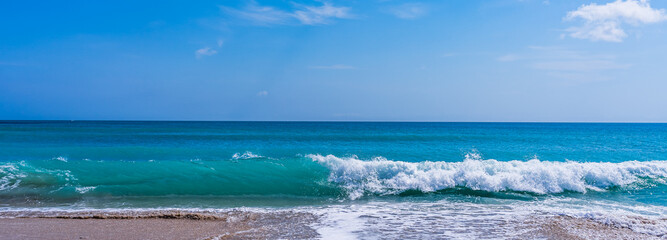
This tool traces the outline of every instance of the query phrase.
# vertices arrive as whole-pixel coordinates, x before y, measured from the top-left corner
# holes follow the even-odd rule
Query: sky
[[[629,0],[584,1],[526,0],[443,0],[437,1],[359,0],[303,1],[299,0],[135,1],[124,0],[106,1],[71,0],[67,1],[27,1],[0,1],[0,119],[69,120],[197,120],[312,121],[464,121],[667,122],[667,1]]]

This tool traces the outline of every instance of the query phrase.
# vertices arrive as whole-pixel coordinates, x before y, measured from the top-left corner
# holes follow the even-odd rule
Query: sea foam
[[[501,204],[486,204],[446,199],[435,201],[399,202],[374,199],[363,204],[347,204],[312,207],[311,211],[321,216],[321,223],[314,226],[324,239],[350,239],[354,238],[369,239],[435,239],[542,239],[540,233],[551,232],[561,227],[568,233],[586,239],[659,239],[667,237],[667,208],[660,206],[650,206],[642,204],[629,205],[603,200],[580,200],[552,196],[543,201],[506,200]],[[626,235],[614,235],[619,233]]]
[[[244,159],[248,159],[263,158],[263,156],[252,153],[252,152],[247,151],[243,153],[235,153],[232,157],[232,159],[237,160]]]
[[[5,190],[12,189],[16,188],[21,181],[21,178],[25,176],[25,175],[18,172],[18,169],[15,164],[6,163],[1,165],[0,166],[0,191]]]
[[[366,194],[377,194],[382,195],[399,193],[408,190],[415,190],[430,192],[459,187],[492,192],[509,191],[528,192],[538,194],[560,193],[567,191],[585,193],[590,190],[601,191],[610,187],[631,185],[648,179],[664,184],[667,177],[667,161],[650,161],[646,162],[630,161],[617,163],[601,162],[563,162],[541,161],[537,159],[526,161],[510,161],[484,160],[476,154],[468,154],[463,162],[411,162],[393,161],[380,157],[367,161],[361,160],[355,157],[337,157],[333,155],[308,155],[306,156],[330,169],[329,181],[340,185],[346,189],[351,199],[356,199]]]
[[[73,176],[69,170],[55,169],[51,169],[36,167],[30,165],[24,161],[12,162],[0,164],[0,191],[9,191],[18,188],[23,184],[30,188],[50,186],[69,186],[78,180],[75,176]]]

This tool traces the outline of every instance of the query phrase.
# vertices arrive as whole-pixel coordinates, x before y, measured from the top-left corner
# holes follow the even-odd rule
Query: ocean
[[[317,232],[317,239],[449,239],[476,238],[525,238],[552,221],[585,221],[626,229],[659,239],[667,237],[667,124],[613,123],[450,123],[428,122],[184,122],[152,121],[140,122],[106,121],[0,121],[0,217],[108,214],[143,214],[162,211],[220,214],[231,211],[309,213],[319,219],[309,225]]]

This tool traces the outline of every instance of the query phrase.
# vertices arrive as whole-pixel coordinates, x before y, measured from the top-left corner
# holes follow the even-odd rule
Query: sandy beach
[[[524,234],[518,239],[567,239],[574,240],[597,239],[601,240],[606,239],[634,239],[638,240],[643,239],[664,239],[657,236],[639,233],[628,228],[604,224],[584,218],[576,218],[565,216],[555,216],[557,217],[539,218],[525,222],[526,225],[535,225],[536,229]]]
[[[167,213],[135,215],[121,214],[107,215],[103,214],[79,215],[75,216],[66,214],[47,216],[31,216],[12,218],[0,218],[0,239],[280,239],[310,239],[315,238],[319,235],[309,225],[317,219],[313,214],[290,212],[262,213],[234,211],[219,215]]]
[[[162,212],[149,214],[121,213],[108,214],[92,213],[87,215],[80,212],[76,214],[59,213],[58,215],[40,216],[41,213],[3,213],[4,218],[0,218],[0,239],[317,239],[323,237],[312,227],[318,223],[318,216],[308,213],[287,211],[263,212],[232,211],[219,214],[176,212]],[[661,239],[660,237],[636,232],[628,228],[604,224],[587,219],[563,216],[549,217],[536,217],[517,225],[517,231],[526,232],[517,236],[509,237],[509,239]],[[447,239],[447,236],[431,236],[435,239]],[[508,236],[489,236],[489,238],[508,238]],[[489,229],[477,229],[482,232]],[[391,239],[396,236],[384,236]]]

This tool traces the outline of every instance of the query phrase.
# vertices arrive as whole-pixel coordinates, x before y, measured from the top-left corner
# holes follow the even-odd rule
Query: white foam
[[[541,194],[556,193],[571,191],[584,193],[590,190],[599,191],[612,186],[625,186],[640,182],[642,178],[650,178],[663,183],[667,175],[667,161],[650,161],[646,162],[630,161],[615,163],[604,162],[594,163],[541,161],[537,159],[526,161],[511,161],[483,160],[477,155],[468,155],[463,162],[412,162],[392,161],[379,157],[365,162],[355,157],[342,158],[331,155],[308,155],[306,156],[325,166],[330,170],[329,181],[339,184],[348,190],[348,194],[351,199],[356,199],[366,194],[393,194],[407,190],[415,190],[430,192],[457,187],[462,187],[478,190],[495,192],[508,190]]]
[[[333,205],[307,210],[322,215],[321,223],[313,226],[324,239],[481,239],[522,239],[539,229],[546,223],[558,216],[568,216],[578,219],[584,219],[619,228],[627,228],[638,233],[643,233],[646,239],[660,238],[667,235],[667,218],[663,217],[667,212],[667,208],[658,206],[636,205],[626,205],[619,203],[599,201],[585,201],[554,197],[545,201],[506,200],[499,204],[478,203],[444,200],[432,202],[393,202],[375,201],[362,204],[347,204]],[[579,235],[586,239],[585,235]]]
[[[364,211],[359,211],[355,210],[355,205],[342,208],[336,206],[330,207],[312,208],[314,209],[305,210],[316,214],[322,216],[321,220],[313,226],[320,235],[322,240],[331,240],[358,239],[357,233],[363,231],[364,221],[360,218]]]
[[[76,182],[78,179],[74,176],[73,176],[69,170],[62,170],[56,169],[52,170],[48,169],[38,168],[28,165],[24,160],[19,162],[7,163],[0,165],[0,191],[5,190],[9,190],[17,188],[22,181],[32,173],[45,173],[56,177],[64,181],[65,186],[71,186],[71,183]]]
[[[21,183],[21,178],[26,176],[19,171],[16,164],[11,163],[7,163],[0,166],[0,175],[2,176],[0,179],[0,191],[6,190],[10,190],[16,188]]]
[[[95,189],[97,187],[93,186],[88,186],[86,187],[76,187],[75,189],[78,193],[82,194],[90,191]]]
[[[263,156],[255,154],[249,151],[247,151],[241,154],[239,153],[235,153],[231,158],[235,160],[246,159],[263,158]]]

